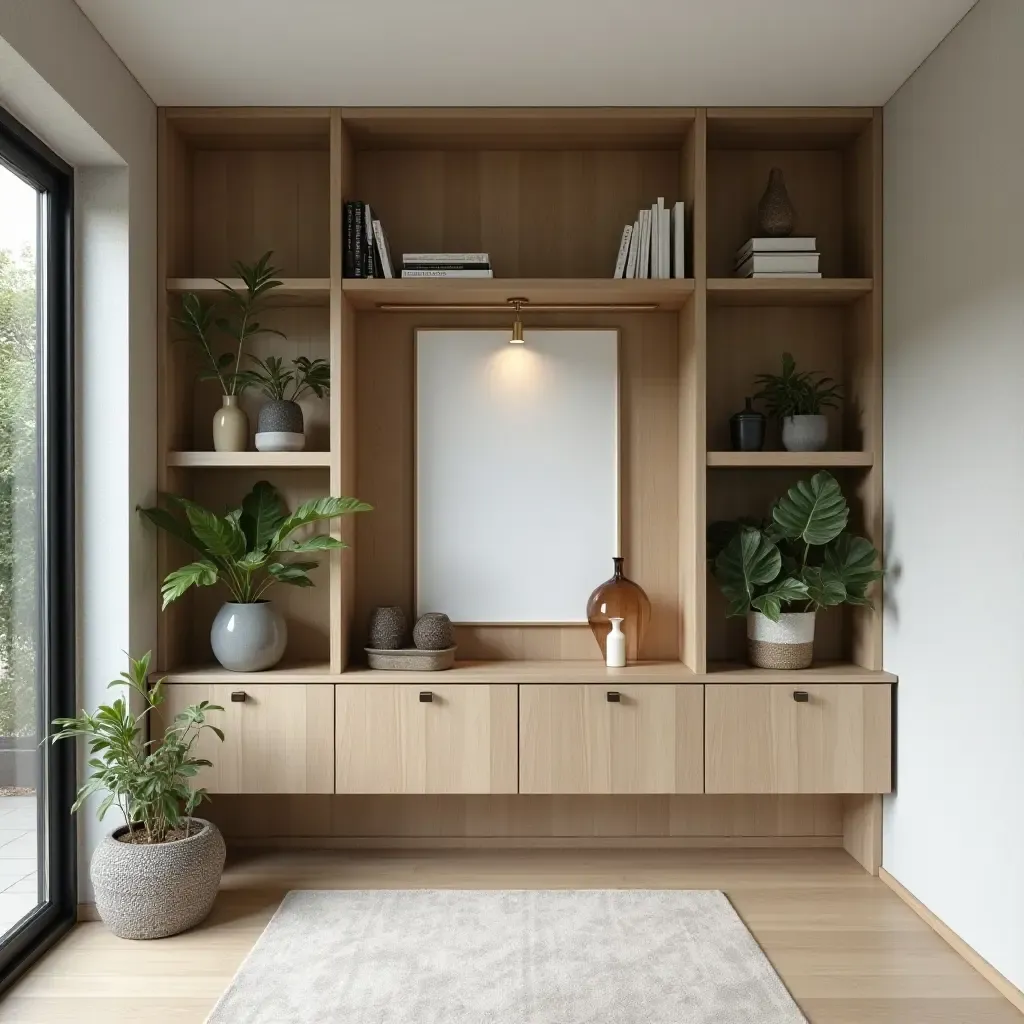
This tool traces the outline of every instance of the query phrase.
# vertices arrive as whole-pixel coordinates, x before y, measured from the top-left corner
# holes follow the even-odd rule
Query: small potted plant
[[[350,497],[324,497],[311,499],[289,514],[276,487],[260,480],[242,502],[241,507],[222,516],[178,495],[165,495],[165,501],[181,515],[159,507],[138,509],[146,518],[193,549],[201,557],[168,574],[162,585],[163,609],[194,587],[224,584],[232,599],[222,606],[211,627],[212,652],[223,667],[233,671],[260,671],[273,667],[283,656],[288,640],[285,620],[265,595],[276,583],[306,588],[314,585],[309,573],[319,565],[315,560],[296,560],[293,556],[346,548],[342,540],[323,534],[310,534],[302,528],[347,514],[371,510],[372,506]]]
[[[182,295],[180,316],[171,319],[199,348],[208,366],[199,376],[203,380],[218,380],[223,393],[221,408],[215,413],[212,431],[214,450],[234,452],[247,450],[249,437],[248,416],[238,403],[238,398],[248,385],[241,367],[247,343],[253,336],[266,333],[282,334],[271,328],[263,327],[257,318],[264,307],[264,301],[268,293],[283,283],[274,276],[280,271],[268,264],[273,253],[268,251],[252,266],[237,261],[232,268],[245,287],[239,291],[218,279],[231,303],[230,315],[219,315],[216,303],[206,301],[194,292]],[[232,339],[232,349],[219,354],[215,352],[214,336],[217,331]]]
[[[825,448],[828,438],[828,420],[821,410],[837,407],[842,396],[840,387],[831,378],[814,371],[798,371],[792,355],[786,351],[783,355],[781,375],[761,374],[754,379],[762,387],[753,398],[764,401],[768,415],[782,421],[782,446],[788,451],[819,451]]]
[[[150,653],[139,659],[129,658],[129,670],[108,685],[129,687],[145,705],[136,717],[124,695],[90,713],[55,720],[52,742],[83,737],[89,741],[91,774],[79,790],[71,812],[78,812],[90,796],[105,794],[96,811],[101,821],[115,805],[125,821],[98,845],[89,867],[99,916],[113,933],[121,938],[152,939],[172,935],[192,927],[208,916],[216,897],[225,860],[225,844],[217,827],[193,813],[208,796],[203,788],[192,788],[198,770],[212,762],[192,755],[195,745],[205,731],[223,740],[223,732],[206,718],[224,708],[206,701],[187,707],[169,724],[161,737],[144,739],[151,712],[165,700],[163,681],[147,686]]]
[[[304,419],[299,400],[309,393],[321,399],[328,395],[330,387],[330,366],[326,359],[310,359],[304,356],[294,359],[288,369],[280,358],[273,356],[262,359],[250,355],[257,368],[243,371],[240,376],[244,387],[261,391],[268,400],[259,410],[255,446],[260,451],[301,451],[305,446]]]
[[[728,602],[728,616],[747,616],[748,659],[754,667],[789,670],[807,668],[812,664],[815,618],[817,610],[842,604],[871,605],[867,592],[871,583],[882,577],[878,553],[868,540],[845,532],[850,512],[837,480],[824,470],[792,487],[772,509],[770,519],[762,524],[746,520],[711,524],[708,535],[708,555],[713,574]]]

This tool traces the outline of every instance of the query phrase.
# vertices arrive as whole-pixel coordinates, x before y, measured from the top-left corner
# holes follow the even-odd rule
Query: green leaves
[[[206,795],[203,789],[192,790],[190,780],[211,761],[193,756],[193,750],[201,735],[208,730],[223,741],[223,732],[206,720],[210,713],[224,711],[220,706],[204,701],[179,713],[163,735],[143,744],[146,718],[159,703],[160,682],[150,690],[146,688],[150,659],[149,653],[139,659],[129,659],[129,670],[109,685],[119,687],[128,685],[140,694],[145,707],[137,717],[122,696],[90,713],[84,711],[74,719],[55,719],[51,743],[81,737],[88,739],[91,754],[88,763],[91,773],[79,789],[71,812],[78,812],[90,797],[103,795],[96,809],[100,820],[114,806],[122,814],[132,842],[160,843],[166,841],[171,830],[182,825]]]
[[[755,382],[762,386],[753,399],[764,401],[769,415],[780,419],[796,415],[818,415],[824,407],[836,407],[842,396],[841,390],[834,380],[815,371],[797,371],[795,361],[789,352],[784,352],[781,375],[767,374],[756,375]]]
[[[258,481],[250,493],[243,499],[240,523],[250,552],[261,552],[267,549],[288,514],[278,491],[268,481]]]
[[[190,505],[186,510],[186,516],[195,536],[211,556],[234,560],[241,558],[246,553],[246,537],[237,523],[229,517],[219,517],[208,510],[197,505]]]
[[[165,579],[161,589],[163,597],[163,609],[179,598],[189,589],[194,586],[212,586],[218,581],[219,575],[217,567],[212,562],[204,560],[191,563],[171,572]]]
[[[845,529],[849,516],[849,510],[838,483],[831,474],[823,471],[816,474],[808,481],[801,481],[792,487],[773,509],[773,518],[783,536],[789,539],[802,541],[806,545],[824,545],[835,539]]]
[[[724,594],[729,602],[728,615],[733,616],[747,614],[757,593],[757,588],[773,582],[779,574],[781,567],[781,556],[776,545],[763,536],[757,528],[743,527],[724,548],[715,561],[715,573]]]
[[[779,621],[783,604],[794,602],[807,599],[808,593],[806,585],[796,578],[788,577],[771,584],[769,588],[756,596],[750,603],[753,608],[761,612],[773,621]]]
[[[271,563],[267,565],[267,572],[278,582],[300,587],[310,587],[314,585],[307,574],[310,569],[317,567],[317,563],[312,562],[286,564],[280,563]]]
[[[848,603],[866,605],[871,603],[866,594],[869,585],[884,576],[884,571],[876,567],[879,560],[878,553],[872,544],[864,538],[850,535],[842,535],[825,551],[824,568],[832,578],[843,585]]]
[[[373,510],[372,506],[362,502],[355,498],[341,497],[325,497],[307,501],[283,522],[278,530],[272,545],[272,550],[281,550],[281,545],[296,529],[313,523],[331,519],[341,515]]]

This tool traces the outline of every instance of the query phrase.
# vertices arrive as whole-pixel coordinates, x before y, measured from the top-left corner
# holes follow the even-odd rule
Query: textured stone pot
[[[377,650],[396,650],[402,648],[407,632],[407,622],[405,614],[402,608],[398,606],[384,606],[375,608],[371,614],[368,631],[370,647]]]
[[[787,451],[819,451],[825,448],[828,438],[828,421],[824,415],[798,415],[783,418],[782,427],[782,444]]]
[[[747,640],[748,660],[753,667],[772,669],[791,670],[809,668],[812,662],[815,621],[815,612],[782,613],[778,622],[774,622],[760,612],[752,611],[747,616]]]
[[[255,445],[257,450],[266,452],[277,451],[300,451],[305,447],[304,420],[301,407],[294,401],[268,401],[259,410]]]
[[[238,396],[222,396],[222,407],[214,414],[212,432],[214,450],[224,452],[239,452],[248,450],[249,424],[247,415],[238,405]]]
[[[173,935],[195,926],[210,913],[217,893],[225,860],[225,842],[214,824],[194,817],[203,828],[186,839],[155,845],[137,845],[120,842],[116,837],[127,832],[124,826],[104,838],[93,855],[90,871],[99,917],[116,936],[131,939],[154,939]]]
[[[795,211],[787,192],[782,170],[777,167],[770,169],[769,181],[758,205],[758,223],[761,234],[770,237],[785,237],[792,233],[795,223]]]
[[[211,645],[218,662],[228,670],[242,672],[262,671],[271,668],[281,660],[287,645],[287,626],[282,616],[270,601],[261,601],[247,604],[225,603],[216,616],[211,629]]]
[[[449,618],[445,613],[429,612],[421,616],[416,622],[413,632],[413,639],[415,647],[420,650],[431,651],[445,650],[452,647],[454,642],[452,626]]]

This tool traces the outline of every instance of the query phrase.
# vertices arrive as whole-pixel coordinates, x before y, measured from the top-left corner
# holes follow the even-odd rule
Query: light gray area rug
[[[715,891],[631,890],[375,891],[291,891],[207,1020],[209,1024],[659,1024],[807,1024],[771,966],[723,894]]]

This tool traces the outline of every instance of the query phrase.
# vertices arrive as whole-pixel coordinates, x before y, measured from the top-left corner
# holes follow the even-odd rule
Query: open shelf
[[[750,468],[754,469],[787,468],[810,468],[817,469],[859,467],[871,467],[874,463],[873,453],[862,451],[828,451],[806,452],[772,451],[742,452],[734,451],[708,451],[707,456],[707,466],[714,468]]]
[[[268,294],[266,301],[268,306],[328,305],[330,297],[330,278],[280,278],[283,284]],[[226,295],[220,281],[213,278],[171,278],[166,281],[167,293],[176,294],[194,292],[208,299],[222,298]],[[224,283],[237,290],[242,290],[244,286],[240,278],[223,278]]]
[[[874,284],[870,278],[783,278],[776,280],[761,278],[710,278],[707,283],[709,303],[721,305],[761,306],[824,305],[852,303],[871,292]]]
[[[152,680],[162,679],[169,683],[182,684],[271,684],[286,683],[307,684],[339,682],[340,678],[336,673],[332,673],[330,664],[326,662],[311,662],[307,663],[284,663],[272,669],[258,672],[232,672],[218,665],[209,665],[179,668],[169,671],[156,671],[150,674]]]
[[[449,306],[472,305],[505,309],[510,298],[524,298],[533,306],[598,306],[614,308],[642,307],[644,311],[677,310],[683,307],[693,294],[694,282],[690,279],[637,279],[539,278],[445,279],[344,279],[343,293],[357,309],[371,310],[392,305],[443,309]]]
[[[712,683],[791,683],[826,684],[831,683],[892,684],[897,682],[897,676],[884,671],[867,669],[857,665],[841,662],[816,664],[808,669],[787,671],[754,668],[741,663],[727,662],[711,662],[708,667],[708,672],[701,677],[701,681]]]
[[[329,468],[331,463],[331,453],[326,451],[279,452],[261,452],[173,451],[168,453],[167,462],[168,467],[206,469],[251,468],[292,468],[296,469]]]

